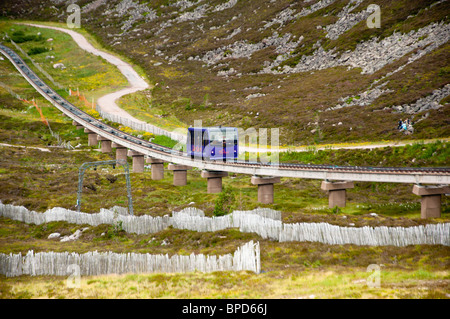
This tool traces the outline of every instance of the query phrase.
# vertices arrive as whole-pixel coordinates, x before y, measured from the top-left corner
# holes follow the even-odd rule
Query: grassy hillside
[[[234,1],[222,0],[200,1],[76,1],[82,9],[82,26],[94,35],[97,42],[137,63],[154,85],[152,90],[124,97],[120,104],[136,116],[167,128],[185,127],[202,118],[206,125],[220,124],[247,127],[281,127],[281,144],[303,144],[407,139],[418,141],[402,147],[388,147],[370,150],[319,150],[310,146],[307,152],[287,152],[279,155],[282,162],[369,166],[448,166],[449,151],[448,142],[421,143],[424,138],[449,137],[449,97],[443,99],[443,106],[416,114],[415,134],[407,136],[395,130],[399,116],[386,107],[412,102],[449,83],[447,43],[409,64],[405,65],[420,49],[412,51],[371,74],[361,74],[362,69],[339,66],[297,73],[259,74],[266,61],[275,62],[279,54],[274,44],[238,58],[237,43],[248,49],[258,47],[265,41],[281,41],[286,45],[303,37],[299,45],[290,50],[278,66],[294,68],[304,63],[304,58],[316,54],[318,38],[326,52],[346,53],[372,37],[389,38],[395,32],[417,30],[437,21],[447,21],[448,4],[444,1],[330,1],[328,6],[315,10],[324,1]],[[428,245],[375,247],[297,242],[280,243],[234,229],[206,233],[169,228],[155,234],[143,235],[130,234],[107,225],[89,227],[76,242],[60,242],[47,236],[55,231],[67,236],[87,226],[60,222],[31,225],[0,217],[0,253],[52,251],[107,251],[189,255],[195,253],[223,255],[250,240],[260,241],[262,274],[226,272],[181,274],[154,274],[83,277],[80,289],[67,288],[66,278],[45,276],[8,278],[0,275],[0,298],[358,298],[450,298],[449,247]],[[172,171],[166,170],[164,180],[152,181],[148,166],[143,174],[130,174],[135,215],[161,216],[191,206],[203,209],[207,216],[213,216],[218,205],[226,212],[234,209],[247,210],[264,206],[282,211],[283,223],[324,222],[347,227],[378,226],[411,226],[450,221],[449,196],[442,196],[442,218],[420,220],[420,197],[412,194],[412,185],[385,183],[355,183],[355,188],[347,191],[347,208],[329,210],[327,193],[320,189],[321,181],[283,178],[275,187],[275,204],[263,206],[257,202],[257,188],[246,175],[232,174],[223,180],[225,192],[221,194],[206,194],[206,181],[196,169],[188,171],[188,185],[174,188]],[[24,206],[38,212],[54,207],[75,208],[79,166],[84,162],[112,159],[114,154],[103,154],[87,146],[87,136],[51,106],[21,77],[8,61],[0,60],[0,165],[0,200],[4,203]],[[69,38],[54,31],[42,30],[13,24],[9,21],[0,21],[0,34],[15,35],[21,47],[59,83],[65,87],[78,88],[91,99],[127,85],[118,71],[100,59],[83,54]],[[125,179],[120,168],[103,167],[86,172],[81,209],[90,214],[115,205],[127,206]],[[65,22],[67,5],[55,0],[50,6],[39,1],[20,1],[0,5],[2,16],[14,19],[36,19]],[[335,40],[326,37],[325,26],[339,23],[339,12],[358,2],[352,13],[362,12],[371,2],[382,6],[382,29],[366,29],[362,20]],[[71,151],[60,148],[34,107],[15,98],[11,92],[37,101],[52,129],[77,149]],[[362,90],[385,83],[381,90],[391,90],[364,107],[356,105],[328,111],[328,107],[363,99]],[[372,264],[381,265],[381,286],[373,289],[367,285],[370,274],[366,268]],[[224,55],[219,63],[209,65],[197,60],[216,50]],[[81,108],[81,102],[61,88],[59,93]],[[57,61],[65,64],[66,70],[52,68]],[[315,12],[296,17],[303,9]],[[292,34],[288,41],[283,42],[287,33]],[[45,74],[37,73],[49,84]],[[383,78],[403,65],[401,70]]]
[[[227,1],[223,0],[199,1],[79,1],[82,27],[94,34],[97,40],[110,49],[126,56],[140,66],[155,85],[150,94],[140,93],[139,99],[146,99],[143,112],[156,108],[160,117],[174,116],[188,127],[195,120],[203,120],[204,125],[225,125],[249,128],[281,127],[281,144],[305,144],[392,139],[449,137],[449,98],[440,99],[441,107],[412,114],[395,113],[391,107],[412,103],[449,83],[450,77],[448,70],[449,49],[446,41],[429,40],[435,35],[449,38],[445,26],[448,22],[449,5],[447,1],[421,0],[377,0],[297,1],[287,0]],[[389,44],[393,53],[401,46],[403,51],[372,72],[364,72],[366,64],[352,66],[340,65],[326,67],[333,61],[354,53],[353,59],[374,54],[374,59],[366,58],[370,68],[377,64],[377,50],[358,55],[362,45],[392,39],[398,36],[429,27],[433,23],[440,23],[444,26],[409,43],[405,39]],[[31,15],[37,20],[66,22],[65,3],[56,2],[52,7],[41,5],[35,0],[0,5],[0,9],[7,18],[24,18]],[[382,84],[384,92],[364,106],[354,105],[330,111],[326,109],[352,100],[357,101],[365,91]],[[381,12],[381,28],[367,28],[365,11],[370,4],[379,4]],[[413,136],[407,136],[394,130],[398,119],[412,116],[416,121],[424,117],[416,126]],[[323,58],[314,59],[308,67],[307,58],[318,55],[323,50]],[[305,70],[291,73],[284,72],[286,66]],[[428,54],[417,56],[421,51],[436,45]],[[354,23],[343,22],[342,17]]]

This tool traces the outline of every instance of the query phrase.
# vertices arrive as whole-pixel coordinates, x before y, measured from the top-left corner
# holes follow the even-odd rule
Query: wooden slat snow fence
[[[169,137],[174,140],[182,143],[186,143],[186,135],[175,132],[171,132],[160,128],[156,126],[140,121],[136,121],[132,119],[123,117],[119,115],[105,112],[97,103],[96,105],[96,109],[99,114],[102,118],[113,122],[122,124],[135,130],[148,132],[157,135],[163,135]]]
[[[236,249],[235,253],[219,256],[198,254],[169,256],[160,254],[156,255],[132,253],[123,254],[110,252],[90,252],[82,254],[65,252],[60,253],[54,252],[43,252],[35,253],[31,250],[24,256],[20,254],[0,254],[0,273],[9,277],[24,275],[38,276],[43,275],[67,276],[72,274],[69,270],[69,266],[75,265],[79,266],[81,276],[92,276],[112,274],[166,272],[171,273],[180,273],[198,271],[202,272],[225,271],[252,271],[256,273],[260,273],[260,251],[259,244],[251,241]]]
[[[146,234],[158,232],[170,226],[180,229],[185,229],[203,232],[220,230],[234,227],[238,228],[243,232],[254,232],[266,239],[271,239],[283,242],[289,241],[312,242],[318,242],[328,244],[348,244],[378,246],[392,245],[397,246],[403,246],[421,244],[441,245],[450,246],[450,223],[431,224],[409,227],[388,227],[384,226],[374,227],[345,227],[333,225],[326,223],[302,223],[286,224],[281,221],[281,213],[270,209],[256,209],[252,211],[235,211],[228,215],[217,217],[205,217],[203,211],[193,208],[187,208],[180,212],[173,212],[172,216],[166,215],[162,217],[120,215],[104,208],[97,214],[80,213],[60,208],[49,209],[44,213],[29,211],[25,208],[9,205],[5,205],[0,202],[0,215],[9,218],[27,223],[40,224],[55,221],[66,221],[71,223],[95,225],[104,224],[112,224],[121,221],[125,231],[140,234]]]

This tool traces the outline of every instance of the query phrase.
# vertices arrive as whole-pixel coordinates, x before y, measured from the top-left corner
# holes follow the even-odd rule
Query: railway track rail
[[[63,98],[43,81],[23,60],[15,51],[8,47],[0,44],[0,51],[16,68],[20,73],[39,93],[64,114],[85,128],[124,147],[147,156],[176,164],[185,165],[203,170],[224,171],[231,173],[240,173],[259,176],[268,176],[332,180],[355,181],[382,182],[428,184],[450,184],[450,167],[371,167],[349,166],[320,165],[278,163],[272,163],[250,162],[241,160],[224,162],[192,159],[184,152],[178,151],[141,139],[121,131],[96,119],[88,114],[82,111]]]

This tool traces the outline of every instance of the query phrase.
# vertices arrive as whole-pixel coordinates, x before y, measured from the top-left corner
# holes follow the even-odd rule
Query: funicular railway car
[[[187,153],[193,158],[209,160],[213,160],[232,161],[236,160],[239,154],[238,144],[238,132],[237,128],[227,127],[192,127],[188,129],[187,140]]]

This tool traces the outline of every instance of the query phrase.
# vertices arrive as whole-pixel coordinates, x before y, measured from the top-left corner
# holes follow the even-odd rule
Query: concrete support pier
[[[151,176],[152,180],[160,180],[164,179],[164,161],[152,157],[148,157],[145,162],[151,164]]]
[[[173,171],[173,185],[176,186],[183,186],[187,184],[187,170],[192,168],[190,166],[173,164],[168,164],[168,169]]]
[[[84,128],[84,132],[88,134],[88,146],[94,146],[98,145],[97,134],[86,128]]]
[[[322,181],[321,189],[328,191],[329,197],[329,208],[334,208],[335,206],[342,207],[346,207],[346,189],[354,188],[354,183],[351,181],[342,182],[338,182]]]
[[[222,178],[228,176],[228,172],[216,171],[207,171],[205,170],[201,172],[201,177],[203,178],[207,178],[207,193],[220,193],[222,190]]]
[[[99,135],[97,135],[97,140],[100,141],[101,141],[101,152],[103,153],[107,153],[112,152],[112,148],[111,146],[112,142],[106,138],[103,137]]]
[[[279,183],[280,181],[280,177],[268,177],[252,176],[251,179],[251,183],[255,185],[258,185],[258,202],[262,203],[263,204],[272,204],[274,201],[274,183]]]
[[[131,156],[132,158],[132,172],[135,173],[140,173],[144,172],[144,154],[131,150],[128,151],[128,156]]]
[[[412,192],[416,195],[421,196],[421,218],[425,219],[428,218],[437,218],[441,217],[441,194],[450,194],[450,187],[447,185],[434,185],[430,186],[414,185]]]
[[[76,129],[83,129],[84,127],[82,125],[75,121],[74,122],[73,120],[72,125],[76,126]]]
[[[121,161],[126,162],[127,160],[127,154],[128,152],[127,148],[119,144],[113,142],[112,144],[112,148],[116,148],[116,161]]]

